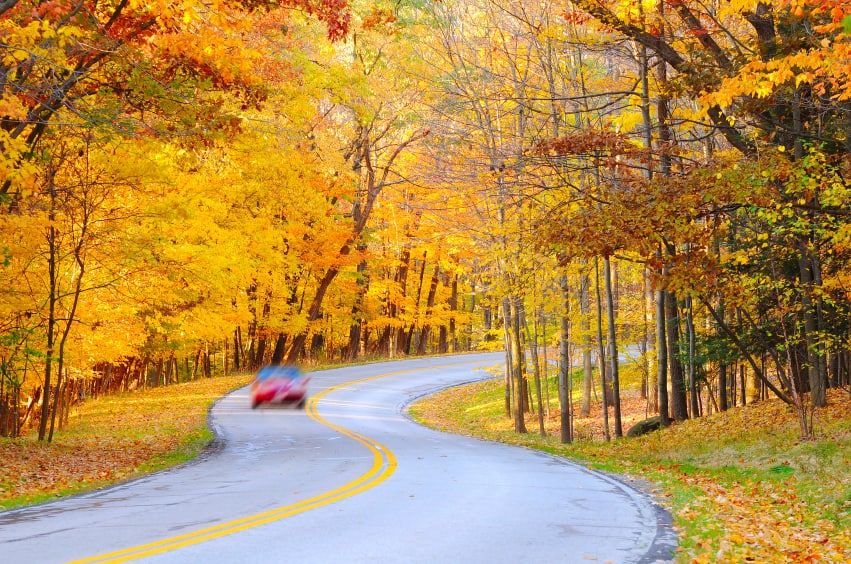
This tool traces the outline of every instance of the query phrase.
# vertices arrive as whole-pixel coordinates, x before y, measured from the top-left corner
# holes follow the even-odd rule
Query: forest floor
[[[52,500],[59,497],[93,490],[179,464],[195,458],[214,438],[207,424],[207,412],[212,403],[228,392],[249,383],[251,375],[243,374],[202,379],[192,382],[103,397],[84,402],[71,415],[66,428],[56,433],[52,443],[37,442],[35,432],[15,439],[0,438],[0,510]]]
[[[602,442],[602,411],[598,405],[588,418],[577,417],[575,423],[577,439],[572,445],[559,444],[558,400],[551,399],[549,416],[544,419],[548,437],[538,435],[538,417],[530,414],[525,421],[529,434],[516,434],[504,410],[504,390],[501,380],[490,380],[444,391],[412,405],[410,411],[415,420],[437,429],[537,449],[581,462],[592,469],[627,475],[650,483],[651,493],[672,512],[679,537],[678,561],[691,562],[742,561],[767,562],[851,562],[851,394],[844,390],[831,390],[828,407],[816,411],[816,439],[801,442],[795,413],[779,400],[765,401],[692,420],[637,438]],[[625,391],[622,405],[624,430],[646,416],[646,403],[634,389]]]

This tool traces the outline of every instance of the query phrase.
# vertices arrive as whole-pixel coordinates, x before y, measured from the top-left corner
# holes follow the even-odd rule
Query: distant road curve
[[[529,450],[431,431],[408,420],[401,411],[412,399],[449,386],[487,377],[481,369],[502,363],[501,352],[395,361],[321,371],[312,375],[312,400],[305,411],[275,407],[250,410],[247,388],[224,397],[212,410],[211,420],[225,446],[197,462],[108,489],[30,508],[0,513],[0,562],[120,562],[139,559],[167,562],[637,562],[669,561],[675,542],[667,514],[644,495],[618,481],[560,459]]]

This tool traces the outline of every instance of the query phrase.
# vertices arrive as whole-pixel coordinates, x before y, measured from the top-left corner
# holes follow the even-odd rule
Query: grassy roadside
[[[538,449],[582,462],[591,468],[624,474],[652,482],[657,497],[672,511],[680,542],[678,559],[685,562],[750,561],[758,562],[851,561],[851,395],[844,391],[831,392],[829,407],[817,414],[818,440],[799,442],[794,414],[780,401],[769,401],[688,422],[635,439],[622,439],[609,444],[584,437],[571,445],[562,445],[557,441],[558,424],[556,403],[546,425],[549,436],[514,434],[511,421],[504,416],[502,382],[488,381],[444,391],[410,406],[412,417],[433,428]],[[591,418],[576,420],[579,428],[592,429]],[[537,429],[537,418],[530,417],[526,422],[530,432]],[[632,397],[625,403],[637,405]]]
[[[249,382],[252,376],[243,374],[197,380],[193,382],[99,398],[84,403],[72,415],[66,428],[55,435],[52,444],[39,443],[33,434],[15,439],[0,438],[0,510],[47,501],[63,496],[89,491],[179,464],[195,458],[214,437],[207,426],[207,412],[212,403],[224,394]]]

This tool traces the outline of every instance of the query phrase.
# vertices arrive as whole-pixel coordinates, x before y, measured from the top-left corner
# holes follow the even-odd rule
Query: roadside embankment
[[[103,397],[83,403],[72,415],[66,428],[56,434],[52,443],[39,443],[34,433],[15,439],[0,439],[0,510],[47,501],[58,497],[93,490],[186,462],[198,456],[214,437],[207,424],[207,414],[211,405],[224,394],[249,382],[252,376],[243,374],[202,379],[187,383]]]

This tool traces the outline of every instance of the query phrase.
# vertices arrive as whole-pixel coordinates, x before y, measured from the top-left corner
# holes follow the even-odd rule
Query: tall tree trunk
[[[194,363],[193,371],[191,379],[194,381],[196,379],[198,371],[201,366],[201,360],[202,350],[199,346],[199,348],[196,352]],[[143,361],[142,368],[140,371],[140,379],[144,373],[147,380],[146,370],[147,364],[147,360]]]
[[[326,341],[324,332],[319,331],[311,334],[310,358],[315,359],[319,359],[320,352],[324,350]]]
[[[719,380],[718,384],[719,390],[719,411],[725,411],[728,409],[728,380],[727,375],[728,369],[728,365],[722,361],[719,362]],[[723,318],[724,306],[723,299],[719,299],[719,315]],[[720,336],[722,330],[719,326],[717,329],[717,336]]]
[[[427,297],[425,313],[426,318],[423,324],[418,342],[416,354],[425,355],[430,335],[431,326],[430,325],[430,318],[432,314],[435,301],[437,288],[439,283],[439,264],[436,264],[431,278]]]
[[[256,370],[260,368],[264,362],[266,354],[267,337],[264,329],[264,333],[258,336],[257,341],[257,346],[254,361],[252,367],[253,370]]]
[[[695,351],[695,331],[693,317],[693,302],[691,296],[686,297],[686,321],[688,344],[688,380],[690,408],[691,416],[696,418],[699,414],[699,392],[696,380]]]
[[[353,319],[350,325],[348,344],[345,351],[345,357],[353,361],[359,357],[363,338],[365,320],[361,317],[359,312],[352,308]]]
[[[539,323],[541,328],[543,345],[542,348],[542,375],[544,386],[544,393],[546,413],[547,417],[549,417],[551,410],[550,402],[549,379],[548,373],[549,369],[548,354],[548,336],[547,332],[548,328],[548,321],[542,304],[538,313],[539,317]]]
[[[371,333],[368,327],[367,328],[364,322],[365,327],[362,332],[363,334],[363,349],[365,352],[369,350],[370,344],[370,339]]]
[[[318,286],[308,311],[308,322],[311,323],[321,318],[321,309],[325,294],[333,281],[336,277],[339,271],[335,266],[326,271]],[[287,356],[287,362],[291,363],[295,363],[302,357],[308,334],[308,330],[304,330],[297,335],[294,339]],[[340,252],[341,256],[349,252]]]
[[[720,358],[718,366],[718,375],[719,403],[718,407],[720,411],[725,411],[729,408],[728,391],[728,365]],[[725,307],[723,295],[719,293],[718,298],[718,305],[717,312],[721,322],[715,324],[716,328],[716,339],[720,339],[723,334],[723,330],[721,326],[724,322],[725,314]],[[721,243],[720,238],[716,238],[713,242],[713,252],[720,261],[721,255]]]
[[[258,326],[257,301],[257,281],[254,279],[246,290],[248,308],[251,315],[251,319],[247,327],[247,333],[248,347],[243,349],[242,354],[244,367],[248,369],[253,369],[256,364],[256,338]],[[240,332],[240,345],[244,347],[243,336]]]
[[[604,426],[604,434],[606,442],[610,440],[610,432],[608,411],[610,391],[606,376],[606,360],[602,324],[602,303],[598,259],[596,256],[594,261],[595,279],[596,304],[597,312],[597,336],[599,355],[598,368],[600,373],[602,405],[602,411]]]
[[[456,273],[453,277],[452,285],[449,304],[450,309],[453,313],[450,319],[449,332],[449,337],[451,345],[451,352],[458,352],[457,322],[454,313],[458,311],[458,274]]]
[[[582,346],[583,366],[583,396],[580,411],[583,417],[588,417],[590,412],[593,378],[592,355],[591,329],[590,286],[590,277],[588,276],[587,263],[583,265],[580,277],[580,289],[579,294],[580,316],[580,329]]]
[[[643,330],[639,342],[639,350],[642,366],[642,372],[640,388],[640,398],[644,400],[649,404],[650,373],[648,360],[649,330],[647,320],[646,278],[642,280],[643,285],[642,294],[642,320]]]
[[[514,364],[513,360],[511,332],[511,323],[510,300],[507,296],[502,299],[503,319],[503,328],[506,360],[505,365],[504,403],[506,416],[510,418],[512,414],[511,408],[512,404],[514,375],[513,377]]]
[[[369,281],[366,274],[367,264],[366,260],[361,260],[357,266],[357,290],[354,302],[351,309],[352,319],[350,327],[349,338],[346,356],[350,360],[356,360],[360,351],[363,326],[365,322],[362,311],[363,303],[369,285]],[[366,251],[366,246],[361,244],[357,247],[360,252]]]
[[[387,356],[391,356],[391,342],[392,330],[390,326],[386,326],[382,331],[375,345],[377,351],[380,355]]]
[[[816,313],[812,298],[812,292],[813,280],[810,268],[811,262],[806,244],[802,243],[799,261],[800,282],[802,286],[801,297],[804,321],[804,339],[806,346],[807,369],[812,404],[817,407],[822,407],[826,405],[826,382],[822,370],[821,347],[817,342],[816,337],[818,330]]]
[[[406,246],[402,251],[398,273],[398,281],[400,293],[403,300],[407,297],[407,281],[410,264],[410,249]],[[396,331],[396,352],[403,352],[406,350],[405,341],[405,326],[401,324]],[[400,317],[405,313],[404,300],[398,308],[398,314]]]
[[[526,391],[524,383],[524,369],[522,357],[522,350],[520,328],[520,297],[514,297],[511,301],[511,329],[510,333],[511,343],[512,360],[514,366],[512,371],[515,377],[514,392],[514,420],[515,432],[520,433],[526,433],[524,406],[527,402],[525,395]]]
[[[610,377],[612,384],[612,395],[614,411],[614,427],[615,437],[619,438],[623,436],[619,382],[619,364],[616,331],[616,313],[612,285],[612,271],[609,256],[604,257],[604,273],[608,323],[608,341],[610,352],[610,358],[611,366]]]
[[[650,321],[654,315],[654,291],[649,279],[650,271],[645,267],[643,274],[645,296],[643,301],[644,307],[644,336],[646,345],[645,348],[645,370],[647,371],[649,400],[649,407],[652,412],[658,413],[659,392],[658,385],[658,372],[652,362],[651,351],[656,352],[658,347],[655,330],[654,332],[655,325],[651,325]]]
[[[671,414],[674,420],[687,420],[687,409],[681,362],[679,360],[679,321],[678,308],[675,297],[672,293],[665,291],[663,302],[665,308],[667,339],[666,345],[671,384]],[[656,65],[657,79],[660,93],[656,99],[657,119],[659,126],[659,147],[662,152],[660,158],[661,174],[665,177],[671,176],[671,164],[670,147],[673,137],[669,121],[669,98],[665,93],[667,89],[667,63],[660,59]],[[660,1],[657,5],[660,12],[664,11],[664,3]],[[662,340],[662,334],[659,334],[658,340]],[[662,386],[660,381],[660,394]]]
[[[567,277],[563,276],[561,280],[561,285],[564,311],[561,317],[560,354],[560,361],[558,379],[558,387],[560,406],[560,442],[569,444],[572,440],[570,419],[571,411],[568,390],[572,372],[569,355],[569,311],[570,307]]]
[[[44,441],[46,434],[50,404],[49,406],[54,348],[56,317],[56,308],[58,289],[56,269],[57,253],[56,243],[55,210],[56,191],[53,182],[55,171],[51,171],[49,179],[50,205],[48,235],[48,289],[49,293],[48,300],[47,341],[41,410],[38,433],[38,441]]]
[[[87,215],[84,211],[84,217],[86,222],[82,225],[80,236],[80,241],[76,247],[74,253],[78,271],[75,283],[71,308],[69,309],[59,344],[59,350],[57,368],[57,379],[56,388],[48,438],[48,442],[52,442],[54,432],[55,420],[58,409],[58,403],[61,397],[64,362],[65,347],[76,313],[82,288],[82,280],[85,270],[85,265],[82,259],[82,249],[87,228]]]
[[[670,371],[672,400],[671,404],[673,420],[684,422],[688,417],[685,386],[682,367],[679,357],[680,345],[679,320],[679,309],[676,299],[673,294],[667,293],[666,299],[667,313],[668,355]]]
[[[540,361],[538,351],[538,340],[537,327],[533,336],[529,330],[528,320],[525,314],[525,306],[521,305],[520,310],[523,324],[529,345],[530,353],[533,358],[533,370],[538,413],[539,433],[542,436],[546,436],[542,396],[541,376]]]
[[[658,409],[662,426],[666,426],[670,425],[669,408],[668,379],[668,357],[666,331],[666,307],[667,293],[661,285],[656,293],[656,363],[657,367]],[[661,252],[656,255],[660,256]]]
[[[655,378],[651,378],[651,369],[649,355],[650,344],[653,337],[647,323],[648,316],[647,303],[653,304],[653,295],[648,282],[648,271],[645,267],[643,274],[644,295],[643,308],[645,329],[642,340],[644,344],[645,370],[646,379],[644,387],[645,397],[650,390],[650,410],[659,411],[659,373],[657,369]],[[637,51],[639,66],[639,79],[641,86],[641,100],[640,107],[643,123],[643,132],[644,142],[647,150],[651,151],[653,147],[653,125],[651,116],[649,80],[649,61],[647,49],[645,45],[634,42],[634,46]],[[652,160],[644,168],[644,176],[648,181],[652,180],[654,172]],[[640,17],[644,18],[643,4],[638,5]],[[658,344],[654,343],[654,348],[658,357]],[[667,424],[667,412],[664,419]]]
[[[209,350],[209,346],[207,342],[205,342],[204,349],[204,355],[203,359],[204,365],[204,371],[205,377],[209,378],[212,377],[211,362]]]
[[[424,252],[423,254],[418,283],[416,299],[414,306],[414,316],[412,320],[405,340],[404,349],[405,354],[410,355],[414,353],[414,332],[419,318],[421,297],[424,284],[424,277],[426,266],[426,262],[427,252]]]
[[[233,362],[235,371],[238,372],[242,369],[241,355],[241,341],[240,334],[241,330],[238,325],[234,332],[233,360]],[[197,365],[197,359],[196,362]]]
[[[279,365],[283,362],[286,346],[287,339],[287,335],[283,332],[279,332],[277,336],[275,345],[270,362],[273,365]]]
[[[439,326],[438,347],[438,352],[442,354],[447,353],[449,349],[449,328],[446,321]],[[445,287],[450,287],[450,277],[444,272],[442,281]],[[451,297],[448,304],[450,312],[454,312],[451,302]]]

